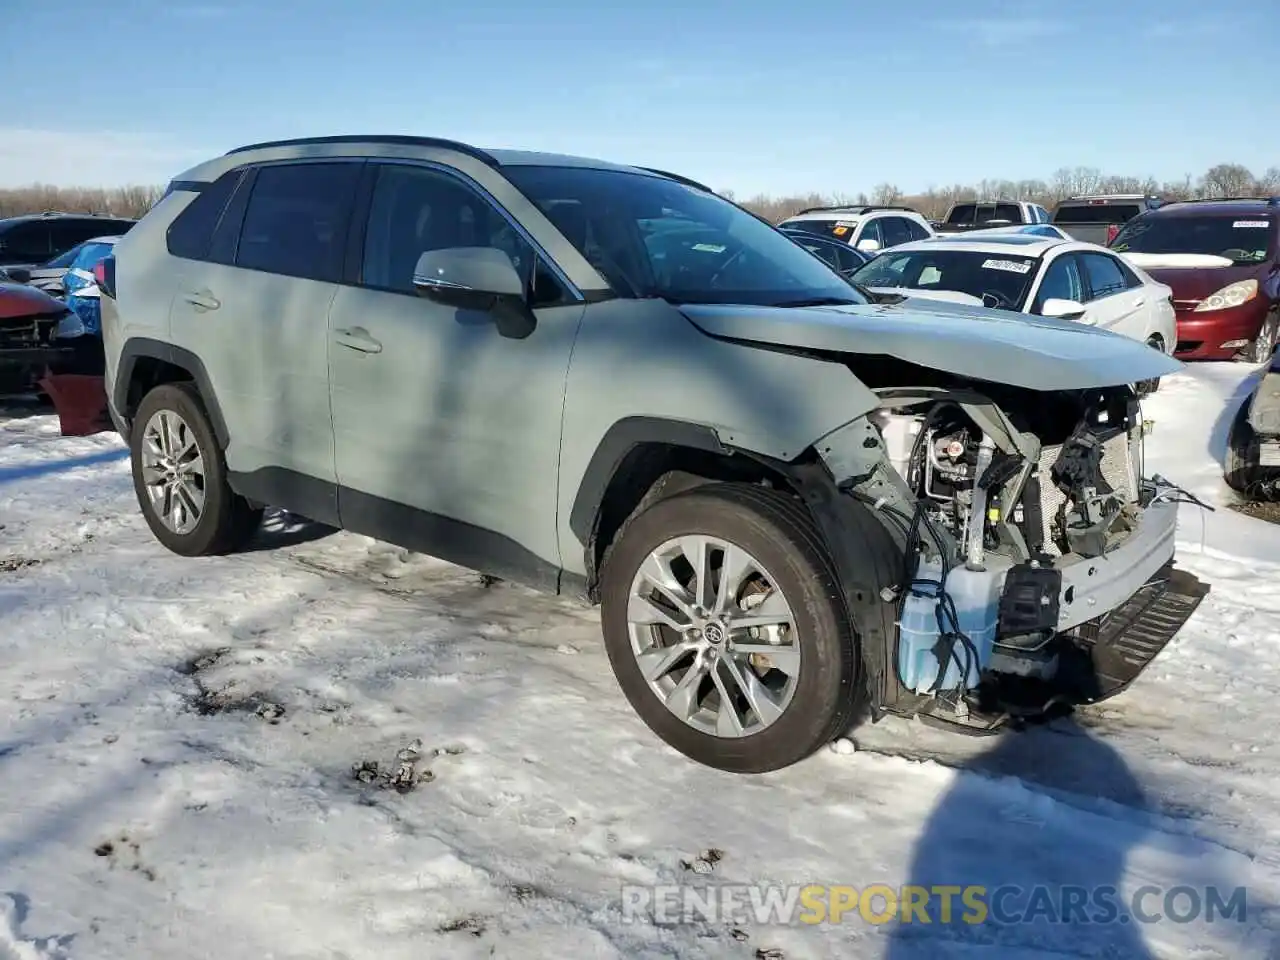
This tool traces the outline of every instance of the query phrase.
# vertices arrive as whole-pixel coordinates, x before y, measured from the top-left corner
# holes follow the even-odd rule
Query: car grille
[[[1103,477],[1125,504],[1137,503],[1141,486],[1139,432],[1136,428],[1129,433],[1119,433],[1104,443],[1101,461],[1101,472]],[[1040,482],[1041,512],[1044,523],[1044,551],[1051,556],[1061,556],[1061,551],[1053,541],[1051,527],[1060,507],[1067,498],[1052,482],[1051,469],[1063,446],[1057,445],[1043,448],[1038,464],[1037,473]]]
[[[63,314],[30,316],[0,320],[0,349],[15,350],[38,348],[48,345],[51,335],[62,315]]]

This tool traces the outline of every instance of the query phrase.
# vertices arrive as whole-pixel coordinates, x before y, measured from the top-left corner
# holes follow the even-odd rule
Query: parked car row
[[[0,395],[42,393],[41,380],[45,372],[102,375],[103,367],[98,289],[93,270],[111,251],[116,241],[136,223],[132,220],[72,214],[47,214],[0,219],[0,254],[8,263],[0,268]],[[46,260],[31,263],[31,254],[53,251]]]
[[[954,205],[943,224],[932,224],[907,207],[865,206],[808,209],[781,222],[780,229],[792,236],[811,236],[804,244],[850,278],[869,286],[868,279],[883,280],[884,265],[852,268],[843,247],[877,259],[891,251],[911,250],[918,256],[887,261],[900,265],[923,261],[919,251],[931,249],[940,257],[947,243],[1023,244],[1028,259],[1007,261],[1034,264],[1036,272],[1070,251],[1046,281],[1066,277],[1067,263],[1089,264],[1108,273],[1105,279],[1078,273],[1048,308],[1064,316],[1118,330],[1186,360],[1215,359],[1267,363],[1280,341],[1280,198],[1234,198],[1166,203],[1150,195],[1115,195],[1076,197],[1060,202],[1051,218],[1042,206],[1016,201],[972,201]],[[923,271],[919,289],[963,303],[990,293],[988,306],[1044,315],[1045,305],[1029,294],[1040,272],[1022,278],[1020,305],[1005,304],[1005,288],[977,289],[992,273],[963,274],[957,266],[949,279],[931,269]]]

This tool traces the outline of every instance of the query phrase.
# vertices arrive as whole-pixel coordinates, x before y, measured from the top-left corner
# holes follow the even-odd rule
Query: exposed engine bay
[[[1190,496],[1166,481],[1144,479],[1142,448],[1144,427],[1138,395],[1128,386],[1056,392],[999,397],[965,387],[880,388],[881,408],[869,417],[876,436],[862,446],[878,446],[896,476],[885,482],[878,467],[847,489],[904,531],[905,565],[900,586],[881,593],[896,604],[897,639],[889,659],[904,695],[929,698],[931,713],[945,712],[963,721],[980,702],[988,713],[1037,712],[1055,698],[1079,702],[1111,695],[1129,682],[1177,631],[1158,632],[1122,666],[1097,667],[1110,642],[1127,641],[1133,626],[1121,623],[1114,641],[1103,636],[1111,617],[1158,618],[1165,591],[1155,581],[1171,568],[1177,504]]]
[[[1139,511],[1141,467],[1141,414],[1136,396],[1124,389],[1078,395],[1074,421],[1068,410],[1045,407],[1020,416],[1021,424],[1005,418],[999,407],[973,395],[885,407],[874,417],[890,458],[915,498],[924,503],[928,519],[947,531],[962,549],[957,558],[977,558],[991,552],[1017,562],[1045,555],[1100,556],[1124,539]]]

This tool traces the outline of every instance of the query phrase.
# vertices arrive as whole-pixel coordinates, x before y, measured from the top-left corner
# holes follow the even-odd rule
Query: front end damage
[[[1129,385],[1053,392],[954,380],[923,387],[872,386],[880,400],[880,408],[820,441],[812,471],[821,471],[831,489],[824,495],[806,494],[832,545],[861,637],[874,719],[888,712],[931,719],[981,732],[1069,705],[1098,702],[1122,691],[1170,641],[1196,609],[1209,588],[1173,564],[1178,505],[1187,494],[1163,480],[1144,477],[1140,403]]]

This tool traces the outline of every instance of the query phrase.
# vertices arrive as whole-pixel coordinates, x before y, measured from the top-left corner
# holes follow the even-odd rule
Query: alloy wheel
[[[206,498],[206,477],[204,461],[194,432],[182,416],[171,410],[157,410],[144,426],[141,447],[142,477],[148,499],[156,516],[168,530],[181,535],[193,531],[203,515]]]
[[[629,594],[627,616],[632,652],[649,687],[671,713],[693,728],[716,737],[738,738],[758,733],[782,716],[794,695],[801,666],[801,654],[792,607],[762,564],[739,546],[711,536],[691,535],[668,540],[648,555],[633,578]]]

